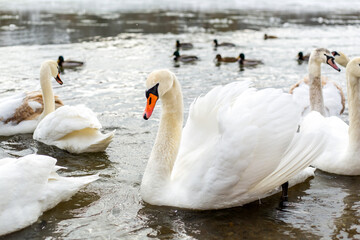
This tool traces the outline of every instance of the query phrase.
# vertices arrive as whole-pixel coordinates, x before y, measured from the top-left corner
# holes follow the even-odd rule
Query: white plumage
[[[114,131],[103,135],[100,131],[102,126],[98,120],[95,113],[90,109],[81,104],[76,106],[64,106],[49,114],[39,123],[34,133],[33,138],[48,145],[54,145],[61,149],[63,149],[73,153],[94,152],[104,151],[110,143],[114,135]]]
[[[216,87],[204,96],[196,99],[190,108],[187,122],[181,134],[182,98],[179,82],[171,72],[161,70],[149,74],[146,87],[150,88],[159,83],[159,98],[162,99],[163,111],[156,141],[143,177],[141,188],[142,199],[151,204],[173,206],[194,209],[215,209],[239,206],[272,194],[282,184],[295,177],[299,177],[295,182],[303,181],[307,177],[313,174],[313,170],[306,172],[305,176],[297,175],[304,169],[323,151],[325,140],[322,126],[312,126],[310,118],[320,114],[313,112],[305,118],[298,131],[301,111],[290,95],[275,89],[267,89],[259,91],[249,87],[249,83],[232,83],[222,87]]]
[[[0,159],[0,188],[2,193],[0,200],[0,236],[6,234],[22,229],[34,223],[43,212],[54,207],[61,202],[69,199],[81,188],[98,179],[98,175],[79,177],[61,177],[55,172],[62,167],[56,166],[56,159],[46,156],[32,154],[17,159],[13,158],[8,158]]]
[[[329,80],[326,78],[322,77],[322,88],[325,108],[325,112],[326,116],[340,116],[343,112],[345,108],[345,99],[344,94],[341,88],[338,84],[333,81]],[[310,112],[311,110],[310,104],[309,85],[307,78],[304,80],[298,82],[298,83],[291,87],[290,93],[293,94],[293,98],[295,102],[299,104],[303,109],[303,114],[304,116]]]

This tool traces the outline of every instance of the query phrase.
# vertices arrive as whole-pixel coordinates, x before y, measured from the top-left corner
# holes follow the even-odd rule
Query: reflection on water
[[[59,172],[67,177],[99,173],[101,179],[91,184],[68,201],[47,212],[33,225],[23,230],[0,239],[142,239],[146,238],[167,239],[304,239],[359,238],[359,202],[360,178],[335,176],[317,171],[315,178],[291,189],[289,193],[290,205],[282,211],[278,209],[280,194],[237,208],[215,211],[193,211],[148,205],[141,200],[139,191],[142,175],[153,144],[159,121],[161,106],[156,109],[151,120],[143,121],[142,116],[146,100],[144,95],[146,75],[154,69],[168,68],[177,75],[182,85],[186,119],[189,106],[195,97],[207,92],[216,85],[237,81],[251,80],[257,88],[275,87],[288,91],[291,85],[305,76],[307,72],[307,63],[298,64],[296,57],[299,51],[309,52],[317,46],[345,52],[351,57],[360,55],[357,48],[360,31],[358,14],[351,14],[352,9],[332,13],[308,11],[304,13],[272,10],[261,11],[257,10],[196,11],[162,10],[120,12],[114,11],[98,14],[91,12],[76,13],[69,11],[48,11],[39,7],[39,11],[31,11],[27,8],[15,10],[10,7],[0,10],[0,97],[5,97],[19,92],[39,89],[39,67],[42,61],[49,59],[57,59],[60,54],[69,59],[84,61],[85,65],[81,68],[65,70],[62,74],[63,86],[53,83],[54,92],[68,105],[84,104],[96,112],[105,132],[116,130],[114,139],[105,153],[75,155],[33,140],[31,134],[7,137],[0,137],[0,157],[17,157],[32,153],[49,155],[58,159],[58,164],[67,168]],[[216,65],[213,61],[217,53],[227,56],[236,56],[243,51],[248,58],[261,59],[265,64],[254,67],[242,67],[235,63]],[[193,43],[195,47],[185,53],[198,56],[200,60],[193,64],[176,63],[172,60],[176,39]],[[323,65],[323,74],[340,84],[346,93],[345,72],[339,73]],[[236,48],[213,49],[212,42],[214,38],[237,44]],[[263,41],[264,32],[276,35],[280,38],[270,41]],[[346,111],[343,118],[347,122],[348,116]]]

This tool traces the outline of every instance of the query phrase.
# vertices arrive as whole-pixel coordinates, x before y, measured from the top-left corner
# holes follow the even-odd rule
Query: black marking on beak
[[[158,89],[159,83],[158,83],[151,88],[145,91],[145,94],[146,98],[149,98],[150,93],[158,97],[159,97],[158,93]]]
[[[336,51],[332,51],[334,52],[331,52],[334,57],[336,56],[340,56],[340,54]]]

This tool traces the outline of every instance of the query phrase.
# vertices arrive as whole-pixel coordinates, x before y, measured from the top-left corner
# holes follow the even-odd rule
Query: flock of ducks
[[[189,109],[188,120],[183,128],[183,94],[180,83],[174,73],[168,70],[158,70],[149,74],[146,81],[146,105],[143,118],[149,120],[157,103],[161,99],[162,111],[159,129],[141,184],[141,196],[144,201],[154,205],[206,210],[240,206],[283,190],[282,200],[287,201],[287,188],[304,181],[314,175],[315,167],[327,172],[344,175],[360,175],[360,58],[349,59],[344,53],[317,48],[309,56],[309,75],[291,87],[290,94],[274,88],[258,90],[252,87],[250,82],[236,82],[216,87],[206,94],[195,99]],[[32,133],[35,140],[63,149],[71,153],[97,152],[106,150],[115,132],[101,133],[101,125],[93,111],[83,105],[73,106],[65,105],[52,91],[52,77],[61,85],[60,68],[66,66],[63,57],[57,63],[51,60],[43,62],[40,69],[41,92],[28,92],[2,99],[0,106],[0,135],[5,136],[27,133]],[[79,177],[61,177],[56,172],[60,167],[56,165],[56,158],[32,154],[19,158],[0,158],[0,189],[7,193],[0,200],[0,235],[11,233],[34,223],[43,212],[68,199],[81,188],[98,179],[98,175]],[[338,117],[344,110],[345,99],[339,86],[321,75],[321,65],[326,64],[340,72],[335,61],[346,68],[349,116],[350,126]],[[177,42],[177,48],[193,48],[191,44]],[[238,58],[223,58],[230,62],[246,59],[241,53]],[[214,42],[218,47],[230,44]]]
[[[218,63],[232,63],[237,62],[242,66],[255,66],[259,64],[263,64],[262,60],[245,59],[245,55],[244,53],[240,53],[238,57],[223,57],[219,54],[216,55],[214,60]],[[185,63],[197,61],[200,59],[197,56],[193,55],[182,55],[180,54],[180,50],[188,50],[193,48],[195,46],[191,43],[185,42],[182,43],[178,40],[176,40],[176,50],[173,54],[174,58],[174,61],[180,61]],[[237,46],[233,43],[227,42],[223,42],[219,43],[217,39],[213,39],[213,43],[215,50],[219,47],[235,47]],[[264,39],[269,39],[278,38],[275,36],[267,36],[267,34],[265,34]]]

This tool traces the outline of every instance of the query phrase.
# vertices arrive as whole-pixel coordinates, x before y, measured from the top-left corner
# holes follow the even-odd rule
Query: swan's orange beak
[[[58,74],[55,79],[61,86],[63,83],[61,79],[60,78],[60,74]]]
[[[340,72],[341,71],[339,67],[336,65],[334,61],[334,57],[327,56],[327,64],[328,64],[336,70]]]
[[[155,95],[151,93],[150,93],[147,99],[147,104],[145,108],[144,115],[143,113],[143,118],[146,120],[148,120],[152,114],[153,111],[155,106],[158,99],[159,98]]]

